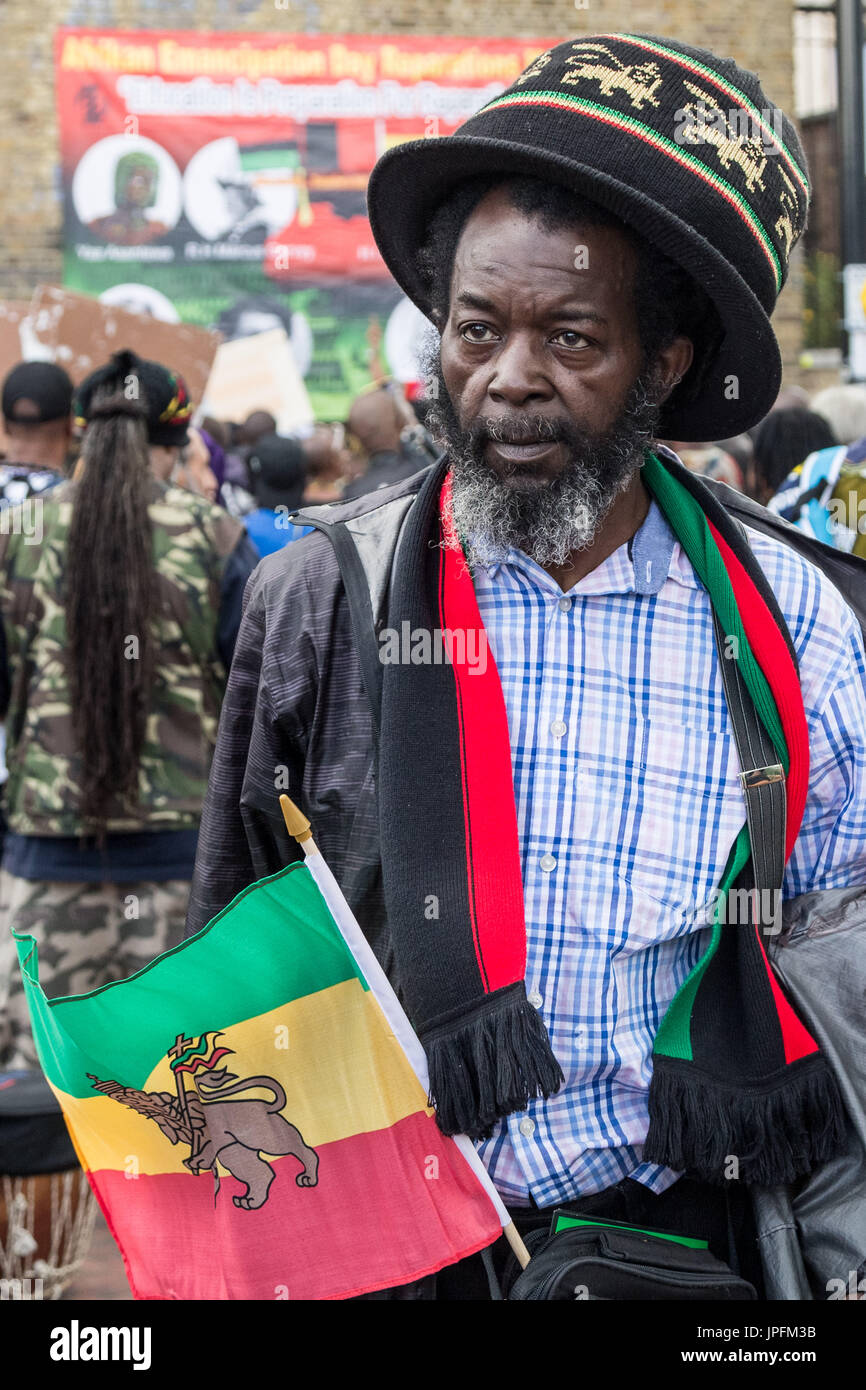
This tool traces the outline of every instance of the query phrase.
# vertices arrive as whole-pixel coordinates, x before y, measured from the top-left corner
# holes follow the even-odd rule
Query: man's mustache
[[[542,416],[519,415],[515,416],[476,419],[463,431],[472,445],[481,448],[490,442],[510,444],[528,444],[554,442],[574,442],[585,437],[570,421]]]

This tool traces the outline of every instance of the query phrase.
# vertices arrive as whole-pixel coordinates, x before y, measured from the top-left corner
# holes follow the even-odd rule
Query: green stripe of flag
[[[93,1094],[86,1072],[101,1075],[106,1059],[123,1056],[124,1076],[111,1078],[139,1089],[169,1050],[181,1028],[191,1040],[210,1030],[220,1030],[355,977],[368,988],[337,928],[315,882],[302,862],[248,887],[196,936],[163,954],[137,974],[84,995],[47,1001],[28,975],[35,977],[33,939],[25,935],[16,937],[40,1059],[50,1083],[79,1098]]]

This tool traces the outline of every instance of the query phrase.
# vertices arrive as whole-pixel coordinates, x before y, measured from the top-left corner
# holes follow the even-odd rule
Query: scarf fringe
[[[565,1078],[551,1047],[549,1037],[539,1014],[524,997],[504,1004],[461,1027],[424,1040],[429,1069],[429,1104],[435,1107],[438,1127],[447,1135],[467,1134],[473,1141],[489,1137],[495,1124],[507,1115],[525,1109],[532,1098],[547,1098],[559,1089]]]
[[[642,1160],[695,1174],[706,1182],[720,1185],[732,1179],[766,1188],[794,1181],[840,1153],[845,1141],[845,1110],[836,1079],[822,1056],[810,1056],[802,1065],[792,1064],[776,1088],[763,1092],[723,1089],[709,1077],[657,1055],[649,1098],[650,1125],[642,1156]]]

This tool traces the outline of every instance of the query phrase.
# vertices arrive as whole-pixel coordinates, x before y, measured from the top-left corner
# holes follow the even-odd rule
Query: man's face
[[[513,209],[505,191],[498,188],[485,197],[467,221],[455,253],[448,318],[442,327],[438,398],[432,424],[448,450],[454,472],[455,517],[462,534],[474,514],[473,527],[486,531],[493,550],[513,543],[546,564],[552,550],[563,557],[590,544],[616,496],[629,487],[656,425],[657,412],[640,379],[643,360],[633,293],[637,256],[630,242],[616,228],[583,226],[546,230],[539,218]]]
[[[148,205],[152,194],[153,184],[153,178],[149,170],[139,168],[132,171],[126,181],[124,190],[125,200],[130,206],[144,207]]]

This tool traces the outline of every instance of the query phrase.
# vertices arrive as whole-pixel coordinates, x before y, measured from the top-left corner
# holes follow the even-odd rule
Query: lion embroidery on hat
[[[719,161],[727,171],[732,164],[738,166],[744,175],[748,190],[753,193],[757,185],[764,192],[763,175],[767,165],[767,159],[761,139],[754,136],[743,136],[729,120],[729,116],[710,93],[687,80],[682,85],[699,100],[688,103],[676,114],[687,121],[680,138],[687,144],[708,144],[715,147]],[[748,111],[742,110],[740,114],[753,120]]]
[[[605,44],[578,42],[572,45],[574,55],[567,58],[566,63],[569,70],[561,78],[563,85],[576,85],[582,80],[592,80],[599,83],[601,93],[610,97],[616,88],[622,90],[634,108],[640,110],[645,102],[657,107],[659,103],[654,94],[662,83],[661,70],[655,61],[647,61],[637,64],[624,64]]]
[[[799,215],[800,203],[795,185],[781,167],[780,173],[785,186],[782,191],[780,199],[783,211],[773,226],[775,230],[784,243],[785,248],[784,252],[786,261],[790,254],[792,244],[802,232],[801,220]]]
[[[540,55],[533,61],[515,81],[515,85],[520,85],[530,79],[540,75],[543,70],[551,60],[551,54],[548,52]]]

